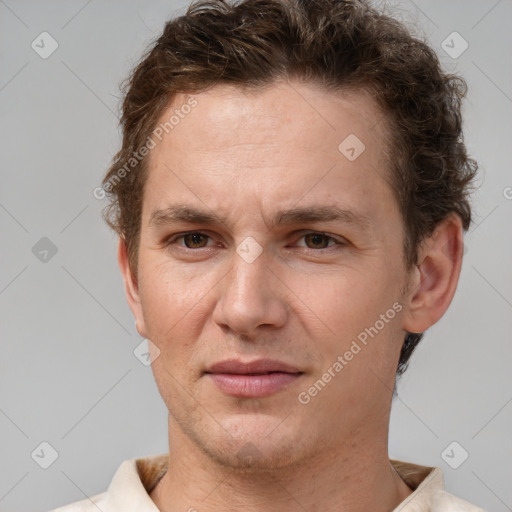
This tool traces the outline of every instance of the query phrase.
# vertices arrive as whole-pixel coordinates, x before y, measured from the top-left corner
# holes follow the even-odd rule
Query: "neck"
[[[168,471],[149,495],[161,512],[191,511],[208,512],[221,511],[276,512],[286,508],[287,512],[301,512],[308,510],[359,512],[370,510],[377,512],[388,512],[394,510],[412,491],[398,475],[391,464],[387,452],[387,428],[383,439],[375,435],[361,434],[345,443],[323,447],[315,455],[287,467],[265,471],[238,471],[231,467],[222,466],[205,454],[178,428],[173,428],[170,445]]]

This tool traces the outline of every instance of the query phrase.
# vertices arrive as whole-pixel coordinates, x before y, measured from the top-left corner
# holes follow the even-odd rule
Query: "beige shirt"
[[[123,462],[118,469],[107,491],[84,500],[56,509],[50,512],[119,512],[160,512],[151,499],[149,494],[167,471],[168,453],[144,458],[128,460]],[[400,476],[414,492],[403,501],[393,512],[484,512],[484,510],[450,494],[444,490],[444,478],[441,468],[423,466],[390,459],[392,464]]]

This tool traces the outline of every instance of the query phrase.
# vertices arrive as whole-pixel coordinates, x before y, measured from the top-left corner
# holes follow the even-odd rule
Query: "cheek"
[[[163,266],[150,265],[140,266],[146,269],[139,283],[142,311],[149,339],[155,338],[160,344],[178,329],[181,322],[186,316],[187,310],[191,310],[194,299],[192,287],[189,286],[169,269]]]
[[[324,321],[328,329],[338,333],[367,320],[373,317],[386,301],[386,297],[389,293],[389,288],[383,283],[374,278],[371,269],[364,270],[345,267],[338,267],[323,273],[314,275],[313,274],[290,276],[292,281],[291,288],[296,289],[297,296],[306,309],[310,309],[318,319]]]
[[[218,280],[207,273],[194,271],[194,273],[181,271],[179,266],[165,262],[164,264],[149,266],[139,286],[144,320],[149,339],[155,342],[172,367],[185,364],[189,361],[204,328],[205,320],[211,315],[215,285]]]
[[[396,346],[400,345],[400,313],[403,309],[400,299],[398,276],[391,274],[389,268],[378,270],[369,268],[364,272],[346,268],[340,269],[328,276],[303,276],[297,286],[306,292],[300,294],[301,301],[296,304],[302,311],[296,314],[302,318],[311,334],[314,325],[318,326],[317,334],[318,348],[324,352],[324,360],[334,362],[337,356],[343,354],[352,347],[357,354],[354,358],[366,363],[376,358],[393,358],[396,351]],[[360,345],[361,350],[353,346],[353,341]]]

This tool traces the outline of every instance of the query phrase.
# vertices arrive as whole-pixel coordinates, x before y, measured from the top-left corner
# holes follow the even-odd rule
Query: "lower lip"
[[[269,374],[253,375],[226,374],[214,373],[208,374],[209,376],[221,391],[232,396],[250,398],[256,398],[268,396],[284,388],[297,380],[302,375],[299,373],[274,372]]]

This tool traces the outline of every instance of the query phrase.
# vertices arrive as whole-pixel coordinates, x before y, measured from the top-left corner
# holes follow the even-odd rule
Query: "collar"
[[[142,512],[160,512],[148,495],[167,471],[168,461],[168,453],[124,461],[117,471],[108,489],[108,499],[104,512],[112,512],[121,510],[125,512],[137,511]],[[436,467],[424,466],[398,460],[390,459],[391,463],[399,475],[413,491],[393,512],[439,512],[443,510],[456,511],[483,511],[468,504],[472,508],[465,508],[463,504],[468,503],[449,494],[444,491],[444,477],[441,469]],[[450,499],[450,509],[446,505]]]

